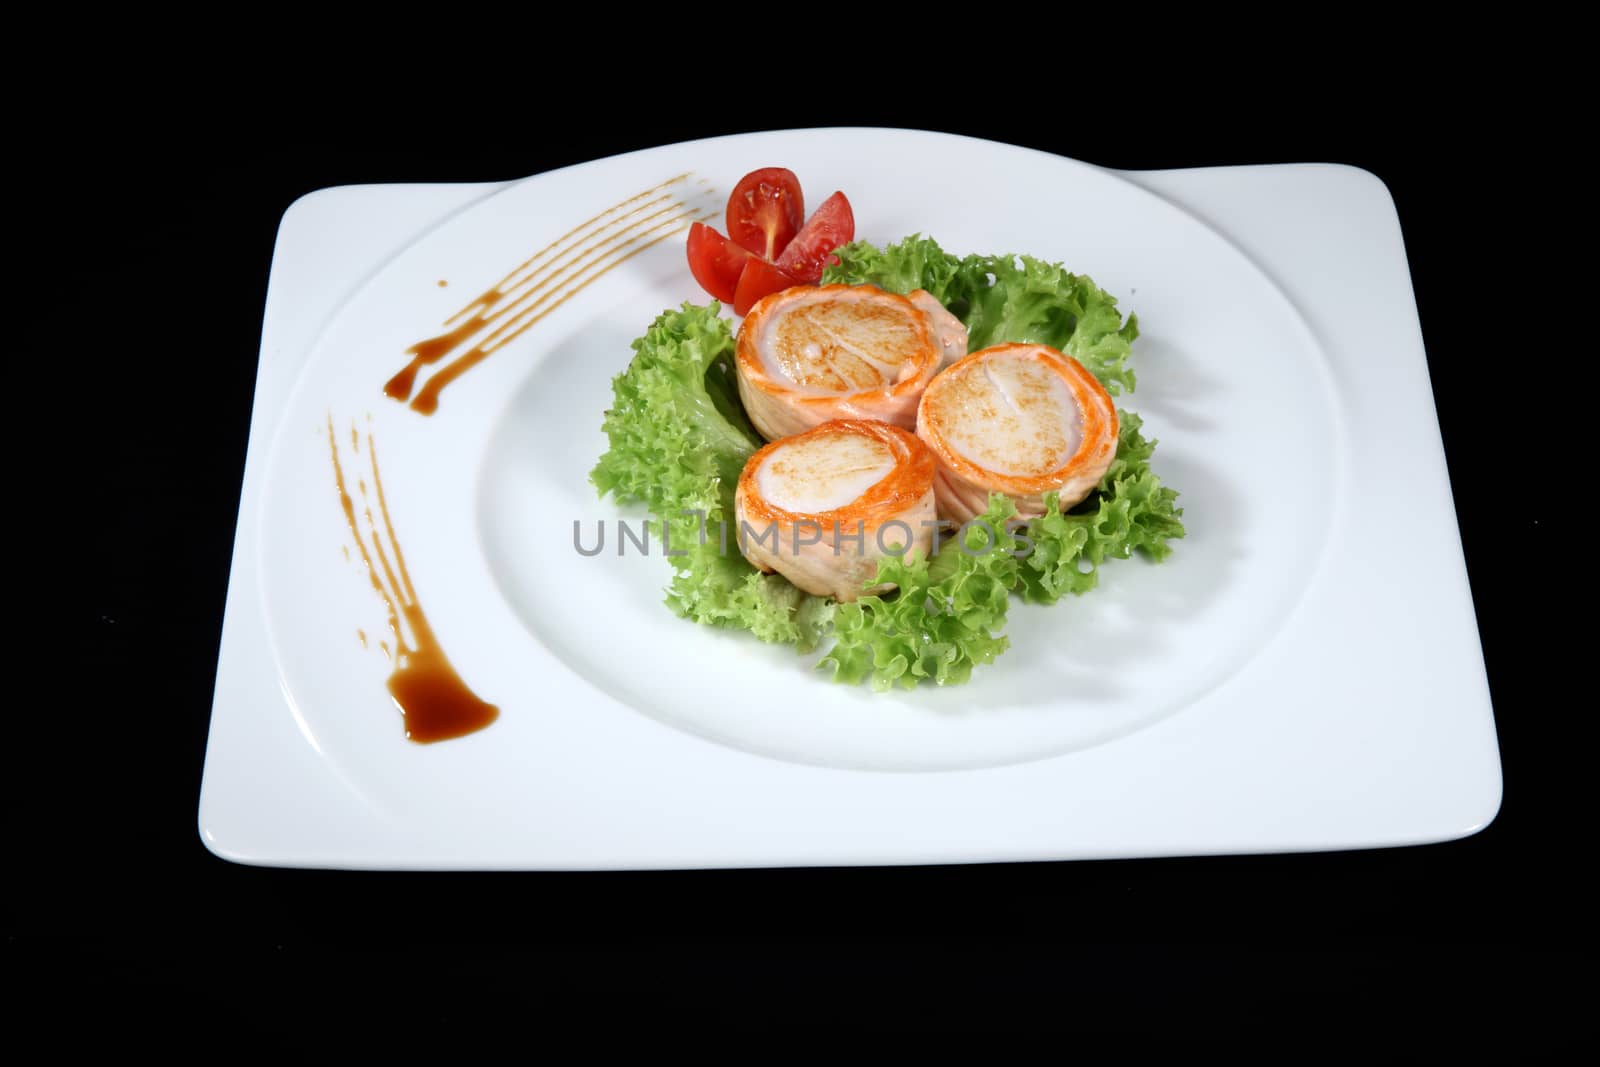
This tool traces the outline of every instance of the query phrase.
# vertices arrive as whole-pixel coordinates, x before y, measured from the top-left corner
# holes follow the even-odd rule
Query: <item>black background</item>
[[[797,1036],[857,1025],[910,1036],[962,1031],[1039,1032],[1064,1049],[1090,1034],[1134,1043],[1282,1033],[1300,1045],[1387,1031],[1541,1045],[1575,1032],[1582,880],[1571,842],[1577,808],[1576,754],[1549,719],[1571,719],[1543,665],[1542,611],[1527,591],[1547,573],[1549,493],[1515,491],[1527,459],[1506,444],[1499,410],[1527,379],[1484,383],[1510,347],[1534,357],[1539,315],[1524,315],[1522,227],[1504,209],[1518,164],[1481,146],[1506,128],[1474,99],[1466,71],[1420,89],[1383,80],[1278,79],[1149,86],[1087,79],[1023,106],[1018,83],[981,93],[922,87],[923,109],[841,93],[830,105],[736,92],[737,106],[684,106],[640,85],[610,102],[531,74],[515,98],[373,90],[244,107],[237,84],[214,79],[128,95],[106,86],[92,105],[22,117],[24,205],[15,223],[29,276],[15,309],[23,386],[42,369],[51,387],[12,401],[47,426],[23,448],[46,485],[16,516],[43,546],[31,574],[65,618],[63,687],[15,701],[28,729],[12,751],[7,967],[27,988],[17,1019],[68,1042],[204,1036],[303,1053],[313,1036],[445,1050],[501,1026],[528,1036],[578,1025],[604,1043],[643,1036],[669,1045],[719,1029]],[[1503,812],[1487,830],[1464,842],[1344,854],[927,868],[581,874],[427,875],[264,870],[228,865],[203,850],[194,823],[268,272],[278,218],[299,194],[343,183],[502,180],[645,146],[741,130],[839,124],[924,126],[1022,144],[1117,168],[1325,161],[1366,167],[1388,183],[1404,228],[1496,708],[1505,772]],[[496,134],[482,133],[483,113],[511,116]]]

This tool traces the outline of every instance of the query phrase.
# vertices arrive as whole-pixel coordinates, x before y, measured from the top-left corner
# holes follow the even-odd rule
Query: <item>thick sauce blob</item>
[[[406,738],[426,744],[459,737],[485,728],[499,716],[499,708],[480,699],[459,676],[445,654],[417,598],[386,505],[374,442],[370,433],[365,437],[378,513],[374,517],[367,481],[357,478],[357,488],[368,534],[364,536],[349,489],[331,414],[328,419],[328,439],[340,505],[372,585],[385,605],[389,628],[394,638],[393,669],[386,682],[389,693],[402,714]],[[360,454],[360,438],[352,427],[351,452]]]

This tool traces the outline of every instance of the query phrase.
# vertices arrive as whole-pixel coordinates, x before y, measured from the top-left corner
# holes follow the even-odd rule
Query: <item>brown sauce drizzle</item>
[[[372,434],[367,434],[367,450],[380,522],[375,520],[366,479],[356,480],[369,536],[364,538],[340,459],[332,415],[328,416],[328,438],[340,504],[372,585],[386,607],[388,627],[396,643],[392,657],[386,640],[380,647],[395,666],[386,682],[390,695],[402,713],[406,738],[416,742],[428,743],[460,737],[486,727],[498,717],[500,709],[479,699],[459,676],[447,658],[418,601],[387,509]],[[352,451],[359,451],[359,439],[352,427]],[[384,546],[385,536],[393,555]],[[365,634],[358,631],[365,647]]]
[[[436,411],[443,389],[611,270],[688,227],[691,223],[715,217],[715,212],[702,214],[664,191],[690,178],[687,172],[622,201],[588,219],[529,257],[492,287],[445,321],[446,332],[408,347],[409,363],[385,383],[384,393],[426,416]],[[413,398],[419,372],[470,342],[470,347],[434,373]]]

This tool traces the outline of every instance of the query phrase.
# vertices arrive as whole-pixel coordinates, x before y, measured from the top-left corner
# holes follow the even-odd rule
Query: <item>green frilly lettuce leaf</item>
[[[1163,486],[1148,464],[1157,442],[1142,437],[1142,419],[1132,412],[1120,412],[1118,454],[1096,490],[1084,502],[1064,513],[1056,508],[1055,494],[1048,494],[1046,515],[1028,521],[1023,533],[1029,542],[1018,568],[1016,590],[1029,602],[1053,603],[1066,593],[1081,594],[1096,587],[1099,567],[1107,559],[1128,559],[1136,550],[1154,561],[1164,560],[1172,551],[1169,541],[1183,537],[1182,508],[1175,505],[1177,491]]]
[[[987,514],[944,543],[932,559],[910,556],[880,560],[877,581],[895,583],[897,590],[884,596],[870,595],[835,608],[835,643],[818,667],[832,670],[834,679],[854,685],[869,677],[874,689],[881,691],[897,686],[910,689],[925,681],[940,685],[965,683],[976,665],[990,663],[1009,646],[1003,633],[1012,588],[1017,582],[1018,562],[1012,551],[1016,543],[1007,526],[1016,509],[1006,497],[994,495]]]
[[[733,368],[734,339],[728,321],[720,317],[716,302],[704,306],[689,304],[663,313],[633,345],[634,356],[627,369],[613,380],[614,399],[602,425],[610,446],[589,476],[603,498],[609,492],[621,503],[643,503],[657,520],[652,528],[658,543],[666,544],[674,571],[666,602],[677,614],[703,624],[748,630],[764,641],[795,644],[802,652],[813,649],[826,631],[832,603],[803,592],[778,575],[762,575],[730,545],[724,553],[720,531],[732,524],[734,489],[746,461],[762,443],[739,402]]]

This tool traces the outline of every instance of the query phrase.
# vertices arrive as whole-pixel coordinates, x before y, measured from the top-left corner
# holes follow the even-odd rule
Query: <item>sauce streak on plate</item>
[[[716,213],[704,214],[667,191],[692,177],[687,172],[622,201],[593,216],[539,250],[445,322],[446,332],[416,343],[406,350],[410,362],[384,384],[384,393],[426,416],[438,408],[440,392],[449,384],[548,315],[600,277],[657,244]],[[413,396],[419,372],[465,345],[470,346],[433,374]]]
[[[394,637],[393,669],[387,680],[388,691],[402,713],[406,738],[422,744],[451,739],[478,731],[496,720],[500,709],[479,699],[459,676],[445,654],[419,602],[387,510],[373,437],[369,431],[366,440],[379,521],[375,521],[366,479],[358,479],[357,484],[368,535],[364,537],[344,472],[331,414],[328,419],[328,440],[341,507],[373,587],[385,604],[389,629]],[[360,454],[360,438],[352,426],[351,452]],[[393,552],[385,548],[386,538]]]

